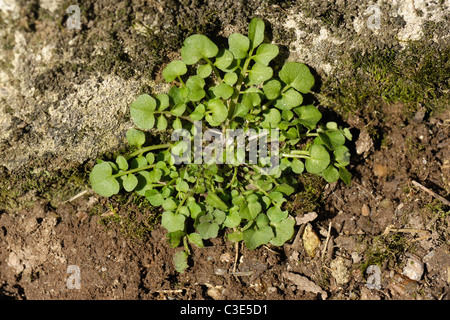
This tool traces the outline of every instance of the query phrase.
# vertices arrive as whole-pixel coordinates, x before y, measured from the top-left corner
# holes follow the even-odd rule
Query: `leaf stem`
[[[222,78],[219,72],[215,66],[211,61],[209,58],[205,57],[204,58],[207,62],[212,68],[214,73],[218,79],[220,84],[224,83],[223,82]]]
[[[119,177],[123,175],[137,172],[153,168],[157,165],[155,164],[151,164],[153,165],[149,165],[141,167],[135,169],[127,170],[129,171],[120,172],[112,176],[114,178],[115,178]]]
[[[167,144],[154,145],[145,147],[137,150],[134,152],[126,156],[125,158],[127,161],[136,156],[152,150],[153,150],[169,148],[173,145],[171,143],[167,143]]]
[[[297,158],[310,159],[310,157],[306,155],[302,155],[290,154],[282,154],[283,157],[290,158]]]

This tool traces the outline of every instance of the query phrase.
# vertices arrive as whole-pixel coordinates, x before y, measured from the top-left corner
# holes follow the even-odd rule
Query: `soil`
[[[8,160],[0,171],[0,191],[14,189],[14,184],[27,187],[18,197],[11,191],[0,206],[0,299],[173,299],[192,300],[215,299],[273,299],[277,300],[354,299],[431,299],[450,300],[450,219],[448,201],[450,193],[450,113],[447,99],[444,93],[437,98],[445,108],[437,110],[428,107],[411,109],[411,102],[383,101],[377,96],[370,108],[361,107],[350,115],[336,108],[321,106],[325,119],[350,128],[353,135],[350,171],[353,176],[351,186],[340,183],[329,184],[307,176],[299,177],[303,185],[290,200],[291,212],[304,222],[296,226],[295,236],[282,247],[267,245],[252,251],[219,238],[212,240],[203,249],[193,246],[188,268],[182,275],[175,270],[172,258],[177,249],[170,248],[158,215],[143,199],[123,195],[109,199],[101,198],[86,187],[86,173],[93,165],[95,156],[123,147],[108,141],[123,135],[128,118],[117,109],[110,128],[93,123],[84,128],[84,114],[75,115],[59,127],[47,121],[48,101],[43,100],[13,119],[14,130],[0,147],[10,157],[11,169],[16,164],[41,166],[40,179],[27,184],[21,182],[23,171],[7,173]],[[123,1],[116,5],[109,2],[85,1],[81,36],[74,31],[56,32],[54,26],[68,18],[62,10],[59,18],[46,19],[45,12],[30,5],[17,25],[18,30],[39,35],[30,39],[38,43],[51,29],[58,43],[58,55],[64,60],[41,73],[37,71],[24,82],[24,89],[35,87],[38,97],[52,96],[51,101],[76,100],[77,110],[85,110],[84,95],[101,87],[103,95],[135,97],[139,91],[156,91],[144,78],[160,79],[161,67],[176,55],[182,40],[188,33],[203,32],[219,40],[233,32],[245,29],[253,10],[265,11],[254,0],[244,7],[240,1],[204,1],[205,6],[200,10],[196,1],[180,7],[176,1],[168,1],[162,11],[157,2]],[[324,4],[317,10],[311,7],[308,17],[319,16],[334,31],[353,33],[352,12]],[[67,167],[81,172],[81,181],[64,197],[58,193],[74,180],[65,176],[58,182],[47,183],[46,172]],[[286,1],[281,6],[268,1],[267,20],[283,17],[294,2]],[[271,31],[276,42],[289,44],[291,34],[275,24]],[[376,266],[380,272],[379,286],[373,290],[368,287],[370,266]],[[38,141],[48,139],[55,148],[41,157]],[[153,27],[160,31],[145,34],[131,17]],[[80,271],[80,289],[73,288],[71,281],[74,275],[72,265]],[[124,92],[112,94],[110,86],[102,87],[97,71],[111,84],[112,89],[123,88]],[[67,147],[67,143],[83,146],[79,131],[88,143],[89,149]],[[80,85],[80,97],[72,99],[72,87]],[[412,259],[419,265],[413,270],[416,280],[404,268],[412,267]],[[318,87],[312,100],[325,101]],[[442,68],[446,83],[441,76],[436,82],[448,84],[448,73]],[[312,253],[305,249],[305,243],[313,243]],[[103,104],[94,100],[91,111]],[[311,32],[320,33],[320,28],[314,24]],[[326,77],[318,67],[317,78]],[[24,108],[32,103],[22,97]],[[28,119],[35,119],[35,125],[27,125]],[[77,54],[68,46],[81,48]],[[323,83],[334,82],[333,78],[326,78]],[[101,139],[103,131],[112,135]],[[435,193],[426,192],[419,184]],[[70,197],[84,191],[76,199]],[[6,42],[2,49],[9,50]]]
[[[26,299],[321,299],[321,294],[305,291],[283,277],[284,272],[300,273],[327,291],[329,299],[450,299],[448,266],[450,266],[449,245],[450,217],[442,204],[432,196],[412,184],[413,180],[444,195],[449,192],[449,112],[426,119],[413,118],[409,123],[391,106],[385,105],[384,140],[379,147],[370,144],[366,151],[367,156],[354,154],[352,170],[353,180],[350,186],[339,183],[325,185],[320,206],[316,208],[318,217],[310,223],[324,246],[329,224],[331,229],[325,256],[321,254],[322,247],[316,249],[315,257],[309,256],[297,236],[282,247],[265,246],[253,251],[240,246],[235,266],[235,246],[218,238],[212,241],[204,248],[192,248],[191,267],[183,274],[176,273],[172,260],[174,250],[168,245],[163,227],[157,226],[149,232],[146,240],[133,239],[124,235],[119,226],[112,224],[107,228],[103,222],[106,216],[127,214],[119,208],[113,214],[105,201],[92,193],[53,208],[44,200],[14,214],[3,212],[0,217],[1,242],[0,267],[0,287],[3,298]],[[418,282],[402,276],[402,269],[411,254],[426,264],[424,274]],[[380,266],[381,273],[381,289],[368,290],[365,269],[371,264]],[[81,273],[81,288],[69,290],[67,286],[69,264],[79,266]],[[356,129],[363,119],[356,117],[348,119],[355,131],[363,132],[364,128]],[[103,215],[87,215],[91,206],[103,208]],[[396,228],[417,231],[384,233],[390,225]],[[344,272],[343,279],[335,273]],[[425,238],[421,230],[426,230]]]

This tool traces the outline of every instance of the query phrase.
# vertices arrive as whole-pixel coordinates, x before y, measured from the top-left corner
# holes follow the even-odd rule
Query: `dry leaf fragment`
[[[315,250],[321,245],[321,242],[319,238],[312,228],[311,224],[308,223],[305,228],[302,238],[303,242],[303,245],[305,249],[307,254],[312,258],[314,258],[315,254]]]
[[[293,282],[297,287],[297,289],[314,293],[320,293],[323,300],[327,300],[327,292],[317,285],[314,282],[303,276],[292,272],[283,272],[282,275],[285,278]]]

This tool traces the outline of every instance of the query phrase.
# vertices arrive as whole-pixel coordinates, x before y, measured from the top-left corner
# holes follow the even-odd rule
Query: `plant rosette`
[[[153,206],[162,208],[161,224],[167,231],[167,239],[172,247],[184,246],[184,250],[174,254],[175,267],[180,273],[186,269],[191,246],[203,247],[206,240],[225,235],[232,242],[243,241],[250,250],[266,244],[281,246],[294,235],[295,218],[283,207],[287,199],[297,189],[295,175],[307,172],[321,176],[330,183],[340,179],[349,185],[351,176],[346,168],[350,161],[350,154],[345,142],[353,138],[347,128],[342,129],[334,122],[318,125],[323,115],[314,105],[303,105],[303,95],[309,93],[315,82],[308,66],[297,62],[286,62],[276,76],[270,64],[280,51],[276,45],[264,42],[265,25],[261,19],[255,18],[250,23],[247,37],[236,32],[228,37],[228,48],[220,48],[205,35],[196,34],[185,39],[181,51],[182,60],[171,61],[163,71],[163,78],[173,85],[168,92],[153,96],[141,94],[130,106],[131,119],[138,129],[129,129],[126,134],[127,141],[134,151],[127,155],[120,155],[113,161],[98,160],[89,177],[93,190],[102,196],[111,197],[123,189],[145,197]],[[172,140],[148,145],[145,131],[156,130],[160,132],[172,132]],[[274,149],[254,149],[261,132],[266,133],[263,146],[276,145],[277,164],[268,172],[264,170],[274,155]],[[248,140],[248,144],[227,143],[226,135],[232,129]],[[254,150],[252,161],[241,161]],[[225,146],[224,152],[218,152],[219,141]],[[209,135],[209,142],[215,141],[207,147],[204,138]],[[198,141],[199,134],[204,140]]]

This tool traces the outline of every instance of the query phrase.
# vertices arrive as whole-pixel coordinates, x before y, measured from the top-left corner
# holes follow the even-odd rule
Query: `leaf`
[[[128,142],[131,146],[135,146],[139,148],[145,143],[145,133],[139,130],[138,130],[131,128],[126,133],[126,137]]]
[[[215,96],[222,98],[226,100],[230,98],[233,94],[234,92],[233,88],[229,85],[225,83],[223,83],[216,86],[212,87],[212,90]]]
[[[199,104],[195,109],[189,116],[192,120],[197,121],[201,120],[204,116],[205,112],[205,107],[203,104]]]
[[[279,76],[282,81],[288,85],[294,88],[300,92],[305,94],[308,93],[314,84],[315,80],[308,67],[302,63],[294,62],[287,62],[282,68],[279,73]]]
[[[202,248],[204,247],[202,238],[201,237],[198,233],[191,233],[187,236],[189,241],[189,242],[196,245],[197,247]]]
[[[189,192],[189,184],[183,180],[180,181],[180,182],[176,184],[176,190],[180,192],[185,192],[185,194],[188,190]]]
[[[298,106],[303,102],[303,98],[301,94],[294,89],[290,87],[286,92],[282,93],[281,97],[276,100],[274,106],[279,109],[282,110],[290,110]]]
[[[118,166],[118,167],[120,170],[124,170],[124,171],[128,170],[128,163],[124,156],[119,156],[116,158],[116,162]]]
[[[338,180],[339,178],[339,173],[337,169],[332,165],[330,164],[322,173],[322,175],[324,178],[328,183],[332,183]]]
[[[184,215],[180,214],[176,214],[171,211],[164,211],[161,217],[161,225],[165,228],[170,232],[181,231],[185,229],[185,221],[186,217]]]
[[[93,168],[89,178],[93,190],[100,195],[105,197],[109,197],[113,195],[118,193],[120,189],[120,185],[118,181],[113,177],[112,173],[112,169],[111,165],[107,162],[103,162],[96,165]]]
[[[240,214],[241,218],[249,220],[254,220],[258,215],[261,212],[262,208],[261,204],[259,202],[255,201],[256,202],[249,202],[242,205],[241,204],[240,210]]]
[[[195,202],[191,202],[186,206],[188,206],[190,213],[190,215],[192,219],[196,219],[199,214],[202,213],[202,209],[199,204],[198,204]]]
[[[324,147],[320,145],[315,144],[311,147],[310,154],[310,158],[306,159],[305,164],[306,169],[309,173],[313,173],[317,174],[322,172],[322,171],[326,169],[330,162],[330,156],[328,152]]]
[[[232,210],[227,216],[223,224],[224,227],[230,228],[234,228],[238,226],[239,226],[240,222],[241,222],[241,218],[238,210]]]
[[[210,192],[209,192],[205,200],[205,202],[213,207],[224,211],[228,210],[228,205],[224,202],[222,200],[217,194]]]
[[[189,78],[186,82],[186,87],[189,88],[189,92],[188,99],[191,101],[195,101],[193,102],[200,101],[204,96],[205,98],[205,92],[203,89],[205,83],[204,79],[197,75],[196,75],[189,77]]]
[[[282,220],[286,219],[288,215],[288,212],[286,211],[282,211],[281,208],[272,206],[267,211],[267,216],[271,222],[279,222]]]
[[[131,117],[134,123],[140,128],[146,130],[150,129],[154,126],[155,120],[153,113],[154,113],[156,106],[156,100],[147,94],[142,94],[132,103],[130,107],[130,111]]]
[[[269,242],[274,236],[273,229],[269,226],[265,226],[256,230],[250,229],[245,230],[243,233],[243,239],[248,249],[252,250],[260,246],[261,245],[269,243]]]
[[[242,59],[246,57],[247,56],[250,45],[250,40],[245,36],[239,33],[234,33],[229,36],[228,40],[229,46],[229,50],[234,56],[234,58],[238,59]]]
[[[278,45],[263,43],[258,48],[255,55],[252,56],[252,59],[256,62],[266,66],[268,66],[271,60],[272,60],[278,55],[279,51]]]
[[[164,93],[163,93],[156,95],[157,106],[159,111],[162,111],[168,108],[170,104],[170,100],[168,95]]]
[[[333,149],[334,149],[345,144],[345,138],[341,131],[331,131],[329,132],[319,132],[319,138],[328,148]]]
[[[219,225],[217,223],[213,222],[202,222],[204,223],[200,223],[197,227],[197,229],[201,237],[204,239],[216,238],[218,234],[219,229]]]
[[[255,48],[263,42],[264,38],[264,34],[265,26],[263,20],[259,18],[253,18],[250,23],[249,26],[248,37],[251,43],[251,48],[253,49]]]
[[[135,190],[138,195],[145,196],[145,192],[148,190],[152,189],[151,181],[150,179],[150,175],[148,171],[140,171],[137,175],[138,183],[135,189]]]
[[[229,50],[225,49],[221,49],[218,54],[215,60],[214,65],[218,68],[223,71],[226,71],[229,66],[232,65],[234,58],[233,54]]]
[[[281,84],[278,80],[272,79],[274,80],[270,80],[265,83],[264,82],[263,89],[264,93],[269,100],[273,100],[279,97],[280,96],[281,88]]]
[[[230,86],[235,84],[236,83],[238,79],[238,75],[236,73],[232,72],[229,72],[224,75],[223,80],[226,84],[230,85]]]
[[[212,69],[211,65],[207,64],[203,64],[205,65],[199,65],[197,68],[197,75],[201,77],[202,78],[206,78],[211,75]]]
[[[157,124],[157,129],[163,131],[161,130],[165,130],[167,127],[168,123],[166,119],[163,115],[161,115],[158,117]]]
[[[161,193],[157,190],[151,189],[153,190],[148,190],[145,192],[145,196],[147,200],[151,203],[152,206],[161,206],[164,202],[164,198]],[[169,232],[171,232],[170,229]]]
[[[216,56],[218,52],[218,48],[208,37],[199,34],[195,34],[185,39],[183,43],[183,47],[181,49],[181,55],[184,61],[187,65],[191,65],[197,63],[200,59],[205,58],[211,58]]]
[[[264,121],[260,123],[263,128],[277,128],[281,120],[281,116],[280,112],[276,109],[275,108],[271,108],[270,110],[265,112],[264,115]]]
[[[184,103],[179,103],[172,108],[171,112],[174,116],[178,117],[182,116],[186,109],[186,104]]]
[[[340,166],[345,166],[349,165],[350,161],[350,154],[349,149],[345,146],[339,146],[335,148],[334,153],[335,158],[339,165]]]
[[[316,127],[317,124],[320,120],[322,116],[321,112],[315,107],[312,105],[308,105],[306,106],[302,106],[294,109],[295,113],[299,116],[299,123],[300,123],[307,128],[307,129],[312,130]]]
[[[163,71],[163,76],[166,81],[170,83],[170,82],[174,81],[177,77],[183,75],[187,72],[187,68],[186,65],[183,61],[179,60],[175,60],[171,62],[170,62]]]
[[[137,177],[133,174],[130,174],[122,176],[123,186],[126,191],[130,192],[134,190],[138,183],[138,181]]]
[[[210,100],[206,103],[208,107],[212,112],[212,119],[214,122],[221,123],[227,119],[228,113],[228,109],[220,99],[214,99]]]
[[[169,244],[172,248],[175,248],[179,246],[183,238],[186,234],[184,231],[179,230],[174,232],[168,233],[166,234]]]
[[[240,231],[235,231],[235,232],[228,234],[228,240],[235,243],[239,242],[243,240],[243,233]]]
[[[294,187],[290,186],[289,184],[283,183],[279,185],[277,185],[274,189],[274,191],[280,192],[288,196],[289,196],[295,191]]]
[[[276,246],[281,246],[287,241],[291,239],[294,233],[294,230],[295,220],[293,217],[289,216],[287,218],[282,220],[279,222],[272,222],[271,225],[276,228],[275,229],[275,237],[269,242],[272,244]]]
[[[177,209],[178,208],[178,204],[171,198],[166,198],[162,204],[163,209],[167,211],[173,211]]]
[[[173,258],[176,271],[180,273],[184,273],[185,270],[189,267],[187,262],[188,258],[188,254],[184,251],[179,251],[174,254],[174,258]]]
[[[301,174],[304,170],[304,165],[302,161],[298,159],[294,158],[296,159],[292,160],[291,165],[292,171],[297,174]]]
[[[252,68],[249,72],[249,85],[258,85],[269,79],[273,77],[273,72],[272,68],[263,65],[258,63],[255,63]]]
[[[234,117],[243,117],[248,114],[249,111],[255,106],[259,105],[261,101],[261,99],[257,93],[247,93],[243,95],[241,102],[242,103],[237,104],[236,109],[235,107]]]
[[[350,185],[351,183],[351,176],[350,172],[348,172],[345,168],[341,167],[339,169],[339,175],[342,180],[343,180],[346,185]]]

